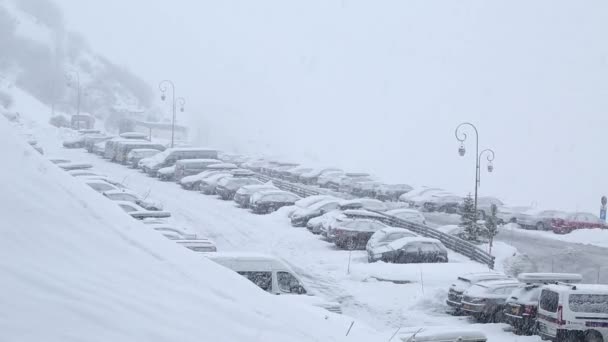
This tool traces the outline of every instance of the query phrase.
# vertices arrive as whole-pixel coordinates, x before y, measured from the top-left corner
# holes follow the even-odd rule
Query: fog
[[[179,120],[190,124],[197,142],[239,152],[271,155],[295,161],[332,165],[374,173],[386,181],[439,186],[463,195],[474,190],[474,140],[469,138],[466,158],[458,157],[454,128],[462,121],[475,122],[480,132],[480,148],[492,148],[496,153],[494,173],[482,172],[480,194],[497,196],[511,203],[597,212],[599,197],[608,191],[605,137],[608,105],[608,3],[604,1],[359,1],[345,0],[269,1],[206,1],[112,0],[98,1],[58,0],[68,27],[79,31],[94,48],[155,86],[162,78],[174,80],[179,95],[186,98],[186,111]]]

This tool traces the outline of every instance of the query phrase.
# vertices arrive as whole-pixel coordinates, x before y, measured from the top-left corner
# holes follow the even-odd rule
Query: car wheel
[[[585,335],[584,340],[586,342],[603,342],[603,338],[601,334],[598,332],[593,330],[589,330]]]
[[[345,244],[344,245],[347,250],[355,250],[357,247],[357,242],[355,238],[348,238],[345,242]]]
[[[538,222],[536,225],[536,230],[541,231],[545,231],[546,229],[545,224],[542,222]]]

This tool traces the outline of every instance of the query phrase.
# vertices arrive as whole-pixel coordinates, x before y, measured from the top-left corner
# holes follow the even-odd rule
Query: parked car
[[[526,206],[502,206],[498,208],[496,216],[499,224],[512,223],[517,223],[517,217],[522,213],[531,209],[530,207]]]
[[[492,206],[495,205],[498,209],[505,205],[501,200],[494,197],[486,196],[479,196],[478,199],[477,208],[480,220],[485,220],[487,216],[491,214]],[[462,213],[462,204],[458,211]]]
[[[376,198],[378,190],[382,184],[380,181],[373,180],[369,180],[365,179],[366,180],[354,180],[350,186],[350,193],[354,196],[361,197]]]
[[[377,231],[372,235],[366,245],[366,249],[368,256],[368,262],[375,262],[381,260],[384,253],[392,250],[388,246],[388,244],[396,240],[406,237],[416,237],[416,234],[406,229],[389,227],[388,228],[384,228]]]
[[[145,135],[125,135],[124,133],[116,137],[105,141],[104,149],[104,153],[103,157],[112,161],[115,161],[117,149],[116,148],[119,143],[128,142],[133,142],[140,143],[144,144],[148,142]]]
[[[316,217],[320,216],[328,212],[335,210],[339,208],[339,199],[327,199],[315,203],[310,206],[306,208],[299,208],[295,210],[291,216],[291,222],[292,226],[299,227],[305,227],[309,220]]]
[[[342,210],[333,210],[322,215],[308,220],[306,226],[308,230],[315,234],[321,234],[327,238],[327,233],[331,226],[333,224],[339,220],[343,220],[347,218],[345,217]]]
[[[162,181],[173,181],[175,177],[175,164],[171,166],[166,167],[159,169],[156,173],[158,178]]]
[[[128,153],[127,158],[127,164],[133,168],[139,168],[139,163],[142,159],[151,157],[161,152],[160,150],[148,148],[142,148],[140,149],[133,149]]]
[[[98,176],[107,176],[103,174],[92,170],[93,169],[75,169],[77,170],[73,170],[67,171],[67,173],[75,177]]]
[[[567,215],[564,219],[556,218],[551,221],[551,228],[554,233],[559,234],[567,234],[575,230],[580,229],[584,229],[599,228],[603,229],[607,228],[606,224],[596,216],[590,213],[574,213]]]
[[[63,143],[63,147],[66,148],[72,149],[77,148],[83,148],[84,146],[85,139],[90,136],[95,136],[100,134],[100,131],[96,131],[94,132],[81,132],[77,135],[69,139],[66,139]]]
[[[142,142],[138,141],[122,141],[114,144],[114,152],[112,161],[126,165],[128,162],[128,155],[132,150],[137,149],[150,149],[157,150],[161,152],[165,150],[165,146],[161,144],[154,143],[147,141]]]
[[[62,158],[52,158],[48,159],[51,163],[56,164],[68,163],[72,161],[71,160]]]
[[[296,163],[286,162],[279,162],[275,161],[270,163],[266,165],[261,168],[261,173],[265,174],[271,177],[278,178],[282,172],[296,167],[300,165]]]
[[[151,228],[160,233],[165,237],[171,240],[192,240],[198,238],[196,234],[189,233],[182,229],[175,227],[172,225],[164,223],[156,223],[152,224],[148,224]]]
[[[250,199],[253,194],[260,191],[271,190],[280,190],[271,183],[271,182],[263,184],[257,185],[250,185],[244,186],[238,189],[234,196],[234,200],[240,207],[245,208],[250,208]]]
[[[105,146],[107,139],[106,141],[102,141],[94,144],[92,148],[92,153],[93,153],[99,156],[105,156]]]
[[[68,163],[61,163],[56,165],[60,167],[60,168],[66,171],[77,170],[91,169],[92,165],[88,163],[74,162],[70,162]]]
[[[557,284],[544,286],[541,291],[537,316],[538,328],[537,332],[543,339],[555,341],[608,341],[608,304],[608,285],[586,284]]]
[[[417,208],[421,210],[427,211],[425,204],[429,203],[432,205],[429,207],[433,208],[432,203],[436,201],[441,197],[450,196],[449,198],[454,199],[455,195],[449,192],[441,190],[428,190],[420,195],[410,198],[408,205],[412,208]]]
[[[304,284],[297,274],[284,262],[274,256],[261,254],[247,253],[229,253],[222,252],[206,255],[209,259],[223,266],[236,272],[249,280],[264,291],[274,295],[301,295],[299,297],[308,297],[309,303],[335,313],[341,313],[341,309],[339,303],[327,302],[319,299],[315,299],[305,287]]]
[[[94,181],[100,181],[108,183],[112,185],[121,190],[121,191],[126,189],[124,185],[117,181],[110,178],[110,177],[102,175],[88,175],[86,176],[79,176],[78,178],[83,181],[85,182]]]
[[[94,134],[86,135],[83,140],[83,147],[90,153],[94,153],[94,148],[96,144],[100,143],[104,143],[105,146],[105,141],[107,141],[115,137],[101,133],[96,133],[98,134]]]
[[[400,196],[413,190],[412,186],[405,184],[381,184],[376,190],[376,198],[382,201],[388,201],[395,202],[399,200]]]
[[[206,170],[195,175],[185,176],[178,182],[184,189],[189,190],[199,190],[200,188],[199,186],[201,181],[206,178],[220,173],[227,173],[222,170]]]
[[[187,176],[195,175],[207,170],[210,165],[215,165],[223,163],[219,160],[215,159],[186,159],[182,160],[178,160],[175,164],[176,168],[175,176],[175,180],[178,182],[183,178]]]
[[[312,196],[304,197],[296,202],[295,205],[298,208],[307,208],[316,203],[326,200],[331,199],[335,199],[335,197],[334,196],[326,195],[314,195]]]
[[[441,192],[445,191],[445,190],[438,188],[434,188],[425,186],[421,186],[423,187],[416,188],[406,193],[402,194],[399,198],[399,202],[404,202],[411,206],[414,206],[412,199],[418,196],[420,196],[430,192]]]
[[[536,319],[541,290],[542,286],[557,282],[566,283],[580,283],[583,277],[579,274],[549,273],[522,273],[517,276],[519,281],[525,285],[516,289],[511,293],[506,301],[504,312],[505,321],[512,326],[517,334],[530,335],[536,333]]]
[[[298,182],[299,178],[300,175],[309,172],[313,170],[312,168],[304,166],[297,166],[288,169],[279,171],[278,174],[279,177],[285,180],[293,183]]]
[[[128,214],[132,217],[138,220],[141,220],[153,218],[167,218],[171,216],[170,212],[162,211],[157,211],[147,210],[136,204],[132,202],[126,201],[115,201],[116,204]]]
[[[163,209],[163,205],[145,199],[141,197],[136,193],[128,190],[123,189],[121,190],[112,190],[104,192],[103,195],[111,200],[116,201],[126,201],[134,203],[138,205],[147,210],[158,211]]]
[[[433,327],[411,328],[404,328],[399,330],[398,337],[402,342],[487,342],[487,336],[482,331],[467,327],[455,326],[456,327],[444,326],[431,326]]]
[[[199,184],[199,191],[206,195],[212,195],[216,194],[216,188],[218,183],[221,179],[228,178],[232,178],[231,173],[227,172],[221,172],[202,179]]]
[[[103,180],[86,180],[85,183],[87,185],[97,192],[101,193],[109,191],[120,191],[119,188]]]
[[[385,214],[396,218],[402,220],[415,223],[420,224],[426,225],[426,220],[423,214],[416,209],[404,208],[395,209],[386,211]]]
[[[478,282],[465,291],[463,295],[461,310],[480,321],[487,322],[501,322],[506,301],[512,291],[521,286],[522,284],[516,280],[512,279],[504,280],[491,280]]]
[[[330,182],[341,177],[345,174],[345,172],[340,170],[334,170],[336,171],[325,172],[317,177],[317,185],[323,188],[328,188]]]
[[[328,237],[329,240],[334,242],[337,247],[348,250],[365,249],[367,242],[375,232],[388,226],[378,221],[369,219],[347,219],[347,220],[336,222],[335,227],[332,227]]]
[[[542,231],[551,229],[553,220],[558,219],[566,219],[568,216],[568,214],[564,212],[555,210],[547,210],[532,209],[519,213],[516,217],[517,222],[522,228],[529,229],[534,229]]]
[[[204,238],[196,238],[194,239],[174,240],[177,244],[182,246],[192,251],[202,253],[216,252],[217,250],[216,244],[212,241],[208,239]]]
[[[258,180],[253,178],[243,177],[224,177],[217,182],[216,191],[220,198],[224,200],[233,200],[236,193],[238,189],[244,186],[253,185],[259,185],[264,184]]]
[[[251,170],[255,172],[260,172],[261,168],[267,164],[266,160],[257,159],[255,160],[250,160],[245,162],[240,165],[243,168]]]
[[[150,176],[155,176],[159,169],[170,166],[174,166],[177,161],[185,159],[217,159],[218,151],[204,148],[170,148],[150,158],[142,160],[142,170]]]
[[[443,263],[448,262],[448,256],[447,249],[439,240],[435,239],[417,236],[405,237],[389,242],[381,248],[373,252],[375,253],[372,257],[388,263]]]
[[[463,197],[451,194],[444,193],[440,193],[436,195],[432,195],[429,199],[423,202],[421,207],[423,211],[430,212],[440,212],[452,214],[458,213],[461,206],[464,200]]]
[[[375,199],[367,198],[357,198],[359,199],[348,200],[344,200],[340,202],[340,210],[357,209],[364,209],[376,211],[386,211],[388,208],[384,202]]]
[[[298,178],[298,181],[303,184],[312,185],[317,185],[318,183],[318,178],[323,175],[327,173],[336,172],[344,172],[337,168],[328,167],[330,168],[323,168],[315,169],[311,171],[304,173],[300,174]]]
[[[268,190],[264,191],[260,191],[253,194],[250,199],[250,205],[252,212],[259,214],[263,214],[272,212],[277,210],[282,207],[287,206],[294,205],[295,202],[300,199],[300,197],[292,193],[280,190]]]
[[[457,314],[461,313],[462,299],[464,292],[476,284],[480,282],[494,280],[512,280],[514,279],[502,273],[494,272],[478,272],[474,273],[469,273],[459,276],[454,283],[452,283],[448,291],[448,296],[446,303],[448,306],[448,313]]]
[[[360,181],[371,181],[374,179],[367,173],[352,173],[348,172],[338,177],[333,177],[327,182],[326,187],[335,191],[347,193],[351,193],[353,188],[353,183]]]

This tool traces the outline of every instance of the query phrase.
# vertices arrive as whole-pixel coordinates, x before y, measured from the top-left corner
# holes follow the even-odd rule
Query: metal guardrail
[[[436,239],[442,242],[446,247],[475,261],[488,265],[490,269],[494,269],[495,261],[495,257],[479,248],[475,245],[459,238],[439,231],[428,226],[400,219],[396,217],[381,212],[373,211],[383,217],[381,218],[375,218],[390,226],[405,228],[422,236]],[[302,197],[306,197],[325,193],[298,185],[261,174],[256,173],[256,178],[263,182],[272,181],[275,186],[282,190],[294,193]]]

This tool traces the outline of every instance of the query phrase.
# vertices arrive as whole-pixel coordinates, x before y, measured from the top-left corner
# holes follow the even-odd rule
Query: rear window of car
[[[541,293],[540,300],[540,308],[543,310],[550,312],[557,312],[559,299],[559,294],[555,292],[548,290],[544,289]]]
[[[569,299],[569,306],[571,311],[576,312],[593,313],[608,314],[608,294],[570,294]]]

